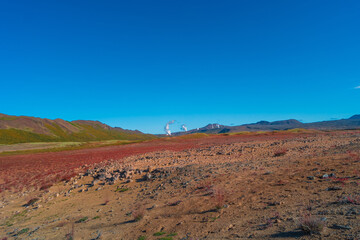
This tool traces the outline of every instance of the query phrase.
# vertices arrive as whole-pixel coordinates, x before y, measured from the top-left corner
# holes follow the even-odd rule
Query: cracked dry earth
[[[58,183],[45,191],[17,194],[3,193],[1,205],[0,239],[175,239],[360,239],[360,171],[360,132],[344,131],[340,132],[305,134],[296,134],[287,139],[256,139],[246,142],[235,142],[209,145],[177,152],[171,151],[163,151],[131,156],[118,161],[111,160],[93,165],[85,172],[67,182]],[[322,231],[308,235],[299,229],[299,223],[310,215],[319,223],[326,225]]]

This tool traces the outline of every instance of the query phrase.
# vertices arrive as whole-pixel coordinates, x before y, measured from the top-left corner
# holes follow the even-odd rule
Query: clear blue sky
[[[153,133],[162,133],[166,122],[173,119],[177,120],[177,126],[183,122],[190,128],[200,127],[210,122],[218,122],[222,124],[239,124],[262,120],[272,120],[296,118],[305,122],[347,117],[360,112],[360,69],[360,1],[303,0],[293,1],[246,0],[220,1],[203,0],[159,1],[73,1],[27,1],[1,0],[0,5],[0,112],[12,115],[26,115],[51,118],[100,120],[111,125]]]

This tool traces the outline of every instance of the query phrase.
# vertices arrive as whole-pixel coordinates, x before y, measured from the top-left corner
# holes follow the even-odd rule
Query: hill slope
[[[118,127],[114,128],[102,123],[98,121],[83,120],[71,121],[71,122],[60,119],[51,120],[33,117],[21,116],[13,116],[2,114],[0,114],[0,144],[8,144],[29,142],[70,141],[86,141],[109,140],[115,139],[122,140],[145,140],[155,138],[155,136],[148,134],[144,134],[139,131],[126,130]]]
[[[330,121],[325,121],[309,123],[301,123],[300,121],[293,119],[285,120],[270,122],[266,121],[262,121],[255,123],[236,126],[227,126],[216,124],[209,124],[203,128],[195,129],[191,130],[187,132],[181,132],[173,133],[173,135],[181,135],[195,133],[202,133],[211,134],[226,133],[248,131],[252,132],[259,131],[266,131],[285,130],[299,128],[307,129],[326,130],[333,130],[356,129],[360,129],[360,115],[355,115],[347,119],[336,120]]]

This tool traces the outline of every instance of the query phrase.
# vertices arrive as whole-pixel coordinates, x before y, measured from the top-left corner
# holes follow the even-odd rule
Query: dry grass
[[[314,216],[310,213],[305,213],[304,215],[299,218],[297,224],[300,229],[304,232],[308,234],[317,234],[321,233],[324,229],[325,227],[325,223],[321,218]]]
[[[283,156],[288,152],[288,150],[284,148],[283,148],[276,150],[274,153],[274,157],[278,157]]]
[[[214,201],[215,207],[216,209],[220,209],[224,207],[225,201],[225,192],[222,188],[218,187],[217,187],[213,189],[213,196],[212,196]]]
[[[137,206],[135,210],[132,211],[132,216],[134,221],[136,221],[136,222],[141,220],[145,215],[145,210],[144,206]]]

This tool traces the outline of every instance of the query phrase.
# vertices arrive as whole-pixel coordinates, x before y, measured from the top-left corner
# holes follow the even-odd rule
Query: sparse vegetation
[[[132,211],[132,216],[135,222],[136,221],[140,221],[145,215],[145,208],[142,206],[137,206],[135,210]]]
[[[29,200],[28,201],[24,206],[31,206],[38,201],[39,201],[39,198],[32,198]]]
[[[284,148],[283,148],[276,150],[274,153],[274,157],[278,157],[283,156],[288,152],[288,150]]]
[[[206,236],[211,239],[237,238],[275,239],[300,237],[305,234],[321,233],[325,223],[322,219],[329,219],[329,227],[321,237],[339,239],[344,239],[348,236],[355,236],[359,230],[356,220],[360,198],[358,194],[359,164],[348,159],[348,149],[356,149],[360,147],[359,134],[338,138],[330,133],[319,136],[283,136],[278,138],[271,135],[231,136],[211,136],[205,139],[181,142],[159,141],[143,143],[133,146],[125,146],[117,148],[109,147],[102,150],[68,152],[63,155],[51,154],[43,154],[31,156],[4,157],[1,181],[16,191],[18,187],[12,183],[23,181],[23,175],[27,182],[39,183],[39,187],[28,190],[24,188],[15,194],[6,191],[0,195],[4,198],[4,220],[0,227],[0,234],[11,238],[23,229],[29,227],[29,231],[19,236],[25,238],[36,238],[40,236],[51,238],[49,229],[58,229],[64,240],[69,221],[79,227],[74,238],[86,236],[93,239],[100,239],[101,232],[97,228],[105,226],[102,238],[125,239],[162,239],[201,238]],[[290,150],[285,157],[272,158],[279,146]],[[47,191],[38,191],[40,186],[49,183],[54,183],[59,180],[67,181],[55,184]],[[41,200],[28,208],[21,208],[21,203],[33,204],[30,200],[37,197]],[[144,174],[151,174],[151,181],[140,181]],[[300,208],[307,212],[297,219],[295,214]],[[27,214],[19,212],[17,217],[11,217],[15,212],[27,209]],[[36,170],[35,174],[27,175],[27,170],[32,168]],[[22,199],[11,200],[23,193]],[[66,239],[74,239],[69,232]],[[294,229],[294,221],[300,229]],[[41,225],[37,231],[38,221]],[[82,175],[76,176],[79,171]]]
[[[297,133],[310,133],[318,131],[316,130],[312,130],[300,128],[293,128],[295,129],[290,129],[282,131],[278,131],[281,132]]]
[[[297,223],[300,229],[304,232],[308,234],[318,234],[322,232],[325,226],[325,222],[320,218],[316,216],[314,216],[309,212],[304,214],[298,219],[298,223]]]
[[[0,152],[0,156],[7,156],[23,154],[45,153],[48,152],[58,152],[74,150],[89,149],[102,147],[111,146],[123,145],[141,142],[140,140],[135,140],[131,141],[127,140],[103,140],[105,141],[101,141],[79,142],[60,142],[56,143],[52,142],[53,147],[47,147],[45,146],[42,148],[37,149],[19,150],[4,151]],[[32,144],[41,144],[37,142],[36,142]],[[32,143],[28,143],[26,144],[30,144]]]
[[[166,232],[160,232],[162,231],[158,232],[157,232],[152,235],[154,236],[161,236],[166,234]]]
[[[86,222],[88,219],[88,217],[85,217],[81,218],[74,223],[79,223]]]
[[[182,139],[192,139],[205,138],[210,136],[209,134],[201,133],[192,133],[194,134],[190,134],[177,137],[177,138]]]
[[[171,237],[179,235],[176,233],[171,233],[167,235],[167,237]]]
[[[18,116],[14,116],[6,115],[8,116],[4,116],[0,117],[0,120],[4,120],[8,121],[11,120],[15,120],[19,118]]]
[[[223,208],[225,203],[225,192],[222,188],[218,187],[217,187],[213,189],[213,197],[212,195],[215,204],[215,208],[218,209],[218,210]]]
[[[32,132],[16,129],[0,129],[0,144],[13,144],[17,143],[34,142],[51,142],[56,141],[53,137],[42,134],[32,133]]]
[[[9,227],[14,225],[14,221],[15,222],[19,220],[21,220],[25,218],[28,212],[28,210],[24,210],[24,211],[19,212],[10,217],[10,218],[6,220],[5,225]]]
[[[104,126],[100,122],[88,121],[70,122],[73,128],[75,127],[76,131],[71,131],[63,126],[54,121],[49,122],[42,119],[35,122],[32,117],[26,117],[7,116],[1,117],[0,121],[6,122],[0,131],[0,144],[28,143],[29,142],[68,142],[66,141],[75,142],[98,141],[117,139],[115,140],[148,140],[157,138],[156,136],[133,131],[118,129]],[[19,118],[23,118],[23,125],[18,125],[12,121]],[[37,129],[31,129],[27,127],[27,123],[31,123]]]
[[[30,230],[29,228],[25,228],[21,230],[16,234],[19,235],[26,233]]]
[[[129,190],[129,188],[120,188],[119,185],[115,191],[116,192],[125,192]]]

